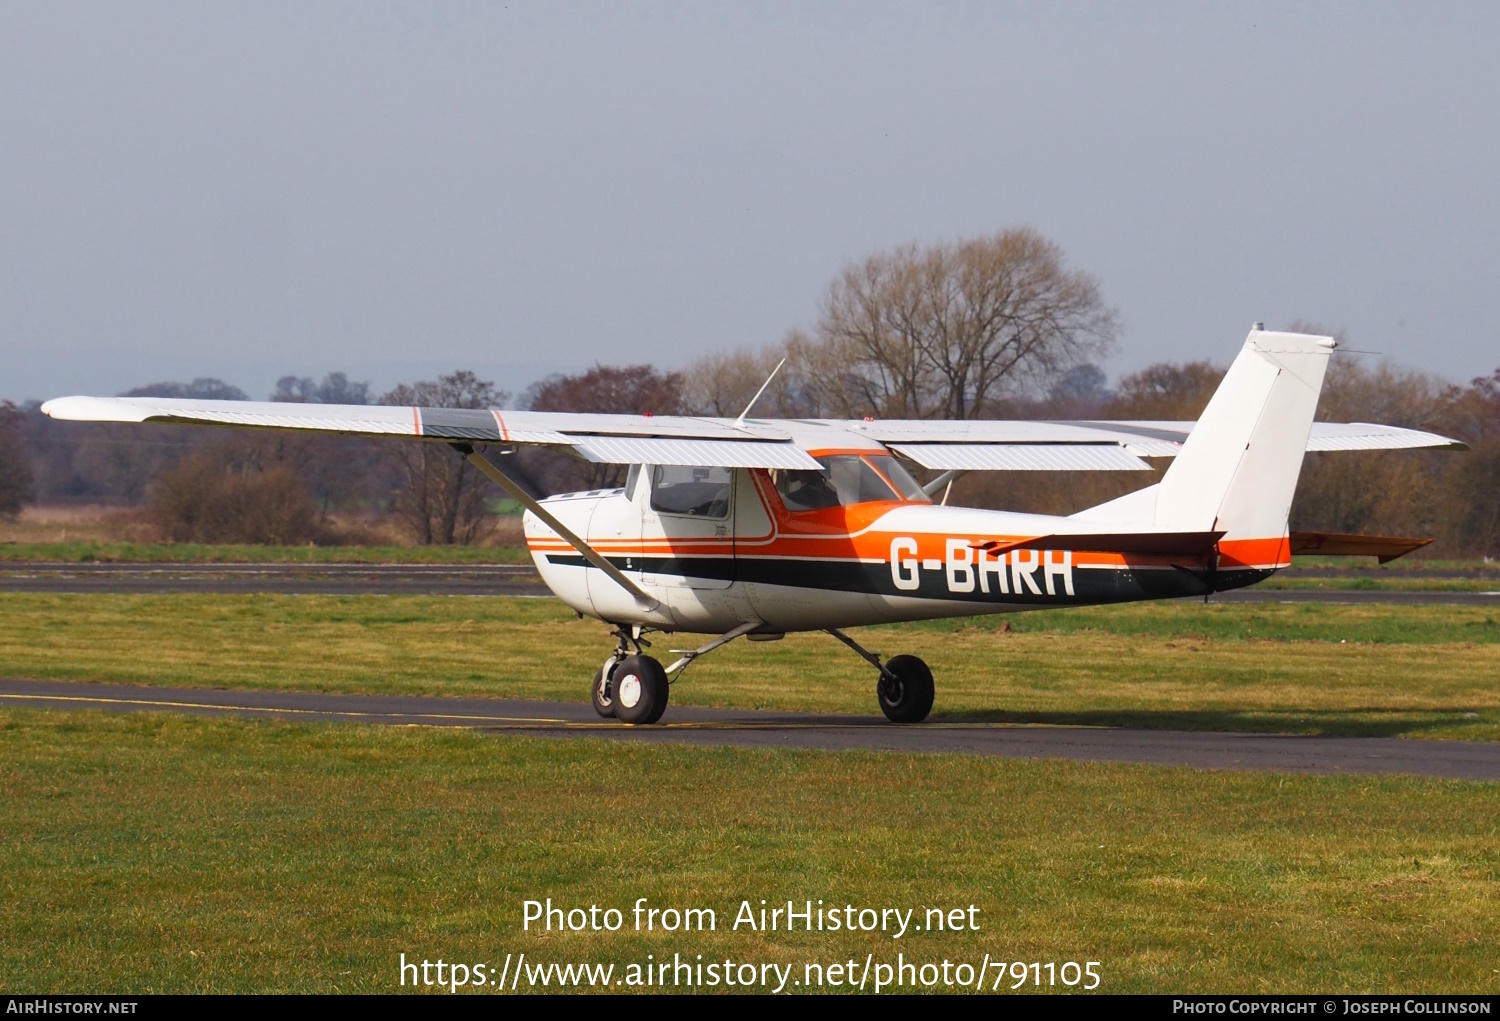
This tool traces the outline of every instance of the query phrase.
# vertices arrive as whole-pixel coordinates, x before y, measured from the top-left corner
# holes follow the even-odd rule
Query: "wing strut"
[[[577,550],[588,563],[602,571],[648,609],[653,609],[661,604],[563,524],[520,486],[468,443],[452,443],[453,447],[480,472],[501,487],[515,500],[538,517],[544,523]]]

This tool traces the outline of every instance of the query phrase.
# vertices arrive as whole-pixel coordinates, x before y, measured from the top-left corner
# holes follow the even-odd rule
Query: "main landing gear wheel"
[[[898,655],[889,660],[879,678],[877,691],[880,707],[890,721],[898,723],[919,723],[930,713],[934,700],[935,691],[932,673],[924,661],[912,655]]]
[[[626,658],[617,665],[612,674],[612,697],[615,716],[623,722],[633,724],[654,724],[659,720],[667,707],[669,687],[668,677],[661,663],[652,657],[638,654]]]
[[[618,660],[610,659],[597,670],[591,687],[593,709],[602,717],[614,718],[616,714],[613,699],[613,672]]]

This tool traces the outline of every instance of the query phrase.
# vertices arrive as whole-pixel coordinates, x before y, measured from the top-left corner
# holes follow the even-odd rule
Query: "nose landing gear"
[[[618,642],[616,649],[596,672],[591,687],[591,699],[594,709],[601,717],[618,719],[622,722],[633,724],[652,724],[659,720],[667,707],[669,686],[667,671],[657,659],[643,653],[642,629],[637,625],[628,629],[622,626],[615,632]]]
[[[591,687],[593,707],[600,716],[634,724],[652,724],[658,722],[667,707],[670,683],[698,658],[740,637],[758,630],[762,625],[757,621],[746,622],[694,649],[672,651],[681,653],[681,657],[665,668],[657,659],[643,653],[642,626],[619,627],[614,633],[618,641],[617,648],[596,673]]]

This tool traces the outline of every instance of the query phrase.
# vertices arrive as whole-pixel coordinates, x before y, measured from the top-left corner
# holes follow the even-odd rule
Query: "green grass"
[[[1456,592],[1500,591],[1500,578],[1430,578],[1413,572],[1405,575],[1320,578],[1274,576],[1256,586],[1261,589],[1284,590],[1341,590],[1398,592],[1407,591]]]
[[[1500,785],[1398,778],[1317,777],[958,757],[643,746],[490,736],[464,731],[216,720],[165,715],[0,711],[0,987],[31,992],[385,992],[397,989],[397,956],[500,964],[508,951],[541,962],[660,960],[672,956],[791,963],[904,956],[907,961],[1099,960],[1104,992],[1491,992],[1500,990],[1494,949],[1500,929]],[[978,906],[979,933],[910,932],[900,941],[868,934],[728,932],[741,898],[889,907]],[[713,907],[721,926],[710,935],[522,933],[522,900],[548,898],[561,905]]]
[[[1500,629],[1494,610],[1457,606],[1226,605],[1179,601],[861,629],[861,641],[886,655],[909,651],[929,660],[938,679],[935,718],[1271,732],[1500,740]],[[461,695],[578,700],[612,643],[598,622],[577,620],[556,600],[489,597],[150,595],[55,595],[0,593],[0,676],[123,682],[167,686]],[[869,668],[825,635],[794,635],[776,644],[735,643],[702,660],[672,688],[675,704],[873,713],[873,679]],[[691,636],[656,636],[655,654],[697,643]]]
[[[1406,556],[1381,565],[1375,557],[1362,557],[1311,555],[1297,555],[1293,557],[1293,568],[1309,568],[1364,569],[1376,573],[1417,573],[1434,570],[1500,570],[1500,564],[1493,560],[1476,557],[1464,559]]]
[[[93,562],[193,563],[383,563],[441,564],[532,563],[529,553],[521,547],[439,546],[280,546],[76,541],[51,543],[0,542],[0,562],[88,563]]]

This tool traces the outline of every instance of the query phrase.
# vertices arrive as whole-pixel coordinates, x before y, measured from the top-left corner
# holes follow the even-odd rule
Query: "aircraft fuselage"
[[[903,621],[1190,596],[1245,586],[1270,576],[1281,564],[1282,542],[1258,543],[1234,556],[1170,557],[1048,548],[1004,549],[1007,544],[1035,537],[1093,531],[1094,527],[1069,518],[943,506],[925,502],[875,501],[804,513],[788,512],[763,470],[735,470],[732,496],[720,519],[665,513],[650,506],[650,468],[632,474],[632,489],[566,495],[545,501],[545,506],[660,603],[648,609],[529,514],[525,525],[531,554],[546,584],[574,610],[603,620],[690,632],[721,633],[757,620],[767,632],[807,631]]]

